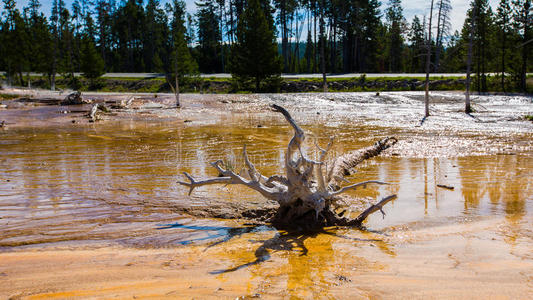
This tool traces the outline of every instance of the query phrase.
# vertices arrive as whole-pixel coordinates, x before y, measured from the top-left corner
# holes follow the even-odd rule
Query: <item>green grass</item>
[[[153,81],[166,82],[166,79],[157,77],[158,78],[149,77],[143,78],[145,77],[101,77],[101,79],[106,80],[128,81],[142,81],[140,80],[149,81]]]
[[[10,94],[0,93],[0,100],[10,100],[18,98],[22,97],[20,95],[16,95]]]
[[[383,82],[392,81],[398,81],[405,80],[409,81],[415,79],[413,80],[425,81],[425,77],[409,77],[405,76],[385,77],[373,77],[369,78],[364,76],[358,77],[326,77],[327,82],[331,82],[354,81],[358,81],[362,80],[366,82],[373,81]],[[289,81],[308,82],[322,82],[322,78],[287,78],[283,80]],[[430,76],[430,80],[434,81],[435,80],[447,80],[464,79],[464,76],[451,77],[451,76],[446,77],[442,76]]]
[[[97,85],[91,85],[89,81],[82,77],[76,77],[74,86],[66,77],[57,76],[56,86],[61,89],[75,89],[85,92],[89,91],[112,92],[131,92],[154,93],[171,92],[167,85],[165,78],[108,77],[100,78]],[[363,75],[358,77],[351,77],[327,78],[328,83],[336,82],[344,85],[348,82],[354,83],[352,87],[337,89],[329,87],[329,92],[367,92],[390,91],[424,91],[423,83],[426,77],[409,77],[398,75],[399,76],[369,78]],[[212,76],[203,78],[195,77],[180,84],[183,93],[250,93],[245,91],[237,91],[232,84],[231,78],[222,78]],[[452,81],[442,84],[431,84],[431,90],[449,91],[464,90],[464,85],[457,82],[465,77],[442,76],[431,76],[430,81],[447,80]],[[500,76],[487,76],[487,88],[489,92],[501,92]],[[47,76],[31,76],[32,86],[49,90]],[[297,82],[321,85],[322,78],[285,78],[283,82]],[[519,92],[514,84],[510,82],[506,85],[506,92]],[[527,80],[528,90],[533,91],[533,76],[529,75]],[[396,86],[398,82],[411,82],[416,81],[416,85]],[[475,76],[472,80],[472,90],[477,91]],[[0,99],[7,99],[3,95]]]
[[[532,121],[533,123],[533,115],[527,115],[523,117],[525,118],[523,119],[530,121]]]

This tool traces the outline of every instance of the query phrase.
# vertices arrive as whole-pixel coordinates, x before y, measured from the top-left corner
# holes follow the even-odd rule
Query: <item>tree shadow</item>
[[[212,271],[210,274],[219,274],[231,272],[267,261],[271,258],[271,254],[281,251],[299,252],[299,256],[305,256],[310,252],[305,245],[305,241],[310,238],[314,238],[320,234],[324,234],[344,239],[361,242],[383,242],[383,240],[377,239],[363,239],[345,236],[323,229],[313,231],[280,231],[276,232],[275,236],[267,240],[257,241],[252,241],[250,242],[261,243],[254,253],[256,258],[254,261],[249,262],[226,269]],[[394,253],[387,247],[379,247],[389,254]],[[362,227],[361,230],[365,230]]]
[[[213,247],[224,243],[248,233],[271,231],[276,231],[275,235],[271,238],[266,240],[248,240],[252,243],[258,243],[262,244],[254,251],[255,260],[235,266],[231,268],[211,271],[210,274],[220,274],[232,272],[267,261],[271,258],[271,254],[282,251],[287,251],[299,253],[299,256],[305,256],[310,252],[305,245],[305,241],[310,238],[316,238],[318,234],[323,234],[347,240],[358,242],[383,242],[383,239],[373,239],[357,238],[339,234],[332,228],[328,229],[324,228],[313,230],[279,230],[273,227],[264,225],[258,226],[238,227],[216,226],[206,226],[186,225],[177,223],[161,225],[155,229],[161,230],[166,229],[187,229],[207,232],[207,236],[178,242],[183,245],[187,245],[195,242],[216,239],[220,239],[210,244],[203,250],[205,251]],[[396,254],[387,246],[380,243],[377,247],[387,254],[394,256]],[[363,227],[359,228],[359,230],[376,234],[385,235],[383,232],[369,230]]]
[[[186,245],[196,242],[200,241],[211,240],[220,238],[221,239],[211,244],[204,249],[205,252],[207,249],[217,245],[223,243],[247,233],[266,231],[271,231],[276,229],[265,225],[257,226],[232,227],[220,226],[206,226],[186,225],[179,223],[174,223],[172,224],[166,224],[160,225],[156,229],[160,230],[167,229],[186,229],[207,232],[207,236],[178,242],[179,244]]]
[[[424,116],[420,121],[419,125],[415,127],[419,127],[423,126],[423,125],[427,119],[428,117],[429,116]]]
[[[318,233],[306,234],[301,234],[294,232],[282,231],[278,231],[275,236],[267,240],[257,241],[250,241],[254,243],[263,243],[256,249],[255,253],[256,260],[236,266],[231,268],[219,270],[211,271],[210,274],[219,274],[231,272],[254,265],[261,263],[270,259],[271,255],[271,251],[275,252],[282,251],[291,251],[300,252],[299,256],[306,256],[309,250],[305,246],[304,241],[310,237],[315,237]]]

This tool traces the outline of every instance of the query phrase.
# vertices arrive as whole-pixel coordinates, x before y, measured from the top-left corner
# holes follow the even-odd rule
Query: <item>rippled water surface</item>
[[[351,192],[353,214],[380,198],[395,192],[399,198],[385,207],[386,217],[376,212],[365,225],[368,230],[330,228],[323,232],[306,235],[279,232],[267,226],[249,227],[245,223],[187,214],[188,209],[198,211],[222,207],[258,207],[266,204],[260,195],[239,186],[212,186],[199,188],[189,197],[187,189],[177,184],[185,170],[199,179],[218,175],[207,163],[221,158],[237,171],[242,165],[241,151],[244,144],[257,168],[265,175],[283,173],[282,162],[285,148],[292,134],[290,128],[274,113],[210,114],[204,122],[162,121],[153,118],[145,120],[125,120],[82,126],[22,127],[0,131],[0,247],[6,251],[13,247],[95,242],[153,248],[191,245],[205,245],[214,251],[212,275],[245,269],[250,272],[246,279],[255,284],[261,279],[283,276],[281,290],[293,291],[295,296],[311,297],[331,293],[332,285],[352,279],[342,277],[344,273],[370,271],[410,273],[402,264],[417,264],[417,257],[426,256],[454,264],[473,265],[494,256],[503,264],[510,262],[533,263],[533,155],[528,151],[486,155],[420,158],[392,152],[361,164],[357,173],[347,179],[353,182],[372,179],[387,181],[393,185]],[[434,135],[410,133],[400,125],[381,127],[375,121],[353,122],[347,117],[330,118],[312,113],[298,114],[311,142],[313,138],[325,145],[330,135],[338,137],[332,155],[368,146],[381,137],[392,135],[415,142],[418,137],[431,141]],[[510,131],[520,134],[512,143],[500,138],[503,148],[516,144],[531,145],[532,133],[514,124]],[[284,263],[260,265],[279,252]],[[522,272],[524,283],[533,285],[533,273]],[[479,134],[480,142],[496,137]],[[431,270],[419,266],[417,270],[431,274]],[[317,154],[309,147],[309,156]],[[370,112],[367,119],[376,119]]]
[[[191,230],[157,231],[158,224],[177,221],[183,224],[219,224],[215,221],[193,220],[174,207],[208,206],[214,203],[235,202],[262,205],[262,197],[241,187],[204,187],[195,191],[191,197],[187,197],[187,190],[176,183],[181,176],[180,172],[186,171],[201,179],[218,174],[207,163],[222,158],[237,169],[242,166],[241,152],[243,144],[247,144],[250,155],[258,168],[265,174],[280,173],[285,146],[290,138],[289,128],[280,123],[248,116],[223,120],[217,125],[196,126],[190,125],[177,126],[158,122],[139,124],[124,122],[114,126],[102,125],[90,127],[14,129],[2,133],[1,163],[0,210],[2,233],[0,245],[5,246],[72,240],[118,240],[122,242],[160,245],[186,242],[206,233]],[[366,190],[351,193],[354,198],[376,199],[397,192],[398,198],[387,210],[387,218],[375,216],[370,219],[368,227],[378,229],[420,222],[440,222],[449,218],[465,218],[483,216],[504,216],[514,221],[519,228],[521,219],[528,220],[533,215],[532,156],[520,154],[465,157],[457,158],[414,158],[388,157],[376,158],[362,165],[350,181],[376,179],[394,183],[391,187],[382,188],[370,187]],[[339,141],[332,154],[340,153],[366,146],[383,134],[383,129],[345,124],[329,128],[325,123],[305,127],[324,142],[331,135],[336,135]],[[452,186],[453,191],[436,185]]]

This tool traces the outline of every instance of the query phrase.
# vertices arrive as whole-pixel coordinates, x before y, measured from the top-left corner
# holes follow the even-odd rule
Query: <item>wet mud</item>
[[[189,298],[265,297],[294,298],[498,298],[527,299],[533,295],[533,146],[533,124],[520,118],[533,112],[531,98],[516,96],[475,96],[473,116],[463,115],[460,93],[434,93],[431,116],[421,125],[422,93],[343,93],[333,94],[261,95],[183,95],[183,109],[173,109],[171,95],[138,95],[131,108],[112,111],[93,124],[84,116],[91,105],[60,106],[52,101],[4,100],[0,118],[8,125],[0,130],[0,276],[0,298],[18,297],[25,298]],[[351,192],[347,200],[353,216],[381,197],[395,192],[399,197],[385,208],[386,217],[376,214],[368,218],[364,228],[328,228],[314,232],[287,232],[248,221],[276,207],[254,192],[238,186],[213,186],[198,188],[191,196],[177,182],[184,170],[199,178],[218,176],[208,163],[221,158],[238,170],[242,166],[241,149],[244,143],[253,162],[265,175],[282,174],[282,159],[292,131],[280,116],[266,109],[271,102],[285,106],[308,133],[313,133],[321,145],[336,135],[332,156],[367,146],[385,136],[396,136],[400,142],[381,156],[361,164],[349,181],[382,180],[393,184]],[[83,95],[105,104],[125,95]],[[30,99],[62,99],[60,94],[33,95]],[[307,153],[316,155],[310,146]]]

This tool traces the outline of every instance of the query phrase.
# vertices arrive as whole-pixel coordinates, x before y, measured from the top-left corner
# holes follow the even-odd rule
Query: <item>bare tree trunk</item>
[[[501,80],[501,87],[503,92],[505,93],[505,56],[506,44],[505,46],[506,40],[506,34],[505,30],[503,30],[502,35],[502,49],[501,61],[502,65]]]
[[[172,75],[168,74],[165,76],[168,84],[175,96],[176,103],[176,107],[179,108],[181,107],[180,102],[179,80],[179,76],[177,72],[175,72],[174,77],[174,79],[172,79]],[[174,80],[174,86],[172,82],[172,81]]]
[[[56,78],[55,70],[51,76],[51,91],[55,91],[56,86],[55,85],[55,76]]]
[[[244,145],[243,154],[245,168],[238,174],[234,173],[231,169],[225,168],[222,160],[215,161],[211,164],[219,173],[220,177],[203,180],[197,180],[184,171],[187,182],[178,182],[182,185],[189,187],[189,194],[197,187],[218,184],[236,184],[243,185],[258,192],[266,198],[278,203],[279,207],[276,214],[269,222],[277,226],[286,227],[302,227],[306,229],[328,226],[361,226],[362,222],[371,214],[382,209],[385,204],[396,198],[396,194],[384,198],[376,204],[371,206],[354,219],[343,217],[345,211],[338,213],[347,203],[340,195],[347,191],[365,187],[370,184],[386,185],[387,183],[375,180],[371,180],[340,187],[339,182],[346,181],[343,176],[349,173],[358,163],[375,156],[396,143],[396,138],[386,138],[369,147],[342,156],[335,159],[330,168],[324,168],[327,155],[333,144],[333,137],[324,150],[315,142],[319,155],[318,161],[310,160],[302,150],[305,139],[305,133],[283,107],[273,104],[274,111],[281,113],[294,130],[294,135],[288,144],[285,156],[285,164],[286,176],[276,175],[268,177],[261,174],[250,161]]]
[[[6,73],[7,79],[7,83],[10,88],[12,85],[11,63],[8,60],[7,67],[7,75]]]
[[[443,0],[438,0],[439,2],[438,7],[439,5],[437,16],[437,32],[436,41],[435,58],[435,62],[434,71],[438,73],[439,65],[440,46],[441,30],[441,17],[443,6]]]
[[[432,31],[432,17],[434,0],[432,0],[431,3],[429,22],[428,33],[427,47],[426,66],[426,71],[425,92],[425,116],[426,118],[430,115],[429,110],[429,78],[431,59],[431,53]]]
[[[20,71],[18,72],[19,78],[20,86],[24,86],[24,80],[22,71],[18,70]]]
[[[175,82],[174,91],[176,102],[176,107],[179,108],[180,108],[180,98],[179,82],[178,63],[178,55],[177,53],[178,49],[176,49],[175,66]]]
[[[467,62],[466,85],[465,100],[465,113],[469,114],[473,111],[471,109],[470,96],[471,73],[472,56],[473,46],[473,38],[475,29],[475,25],[477,13],[477,6],[476,2],[474,2],[472,23],[470,28],[469,39],[468,51]]]
[[[521,77],[520,82],[521,88],[523,93],[527,93],[527,84],[526,80],[527,74],[527,64],[528,54],[527,45],[523,45],[522,48],[522,60]]]
[[[486,75],[486,29],[485,22],[484,22],[479,25],[482,25],[482,36],[481,57],[481,81],[482,85],[481,90],[483,93],[487,92]]]
[[[444,36],[447,32],[449,24],[449,16],[451,8],[450,0],[439,0],[438,22],[437,27],[436,51],[435,54],[435,67],[434,71],[439,73],[440,67],[440,60],[441,48],[443,48],[443,40]]]
[[[180,97],[179,80],[177,72],[175,75],[175,90],[176,106],[177,108],[181,107],[180,101]]]
[[[295,41],[296,43],[293,55],[293,71],[298,73],[301,72],[300,59],[300,41],[301,35],[303,31],[303,27],[305,22],[305,15],[304,18],[303,17],[300,25],[296,20],[295,25]]]
[[[54,37],[53,55],[52,60],[52,67],[50,87],[52,91],[55,91],[55,79],[56,75],[57,51],[58,44],[57,37]]]
[[[329,72],[335,73],[336,47],[336,32],[337,26],[336,28],[335,20],[333,20],[330,24],[330,30],[329,30],[331,34],[330,42],[331,40],[330,47],[331,51],[330,52],[330,61],[331,71]]]

